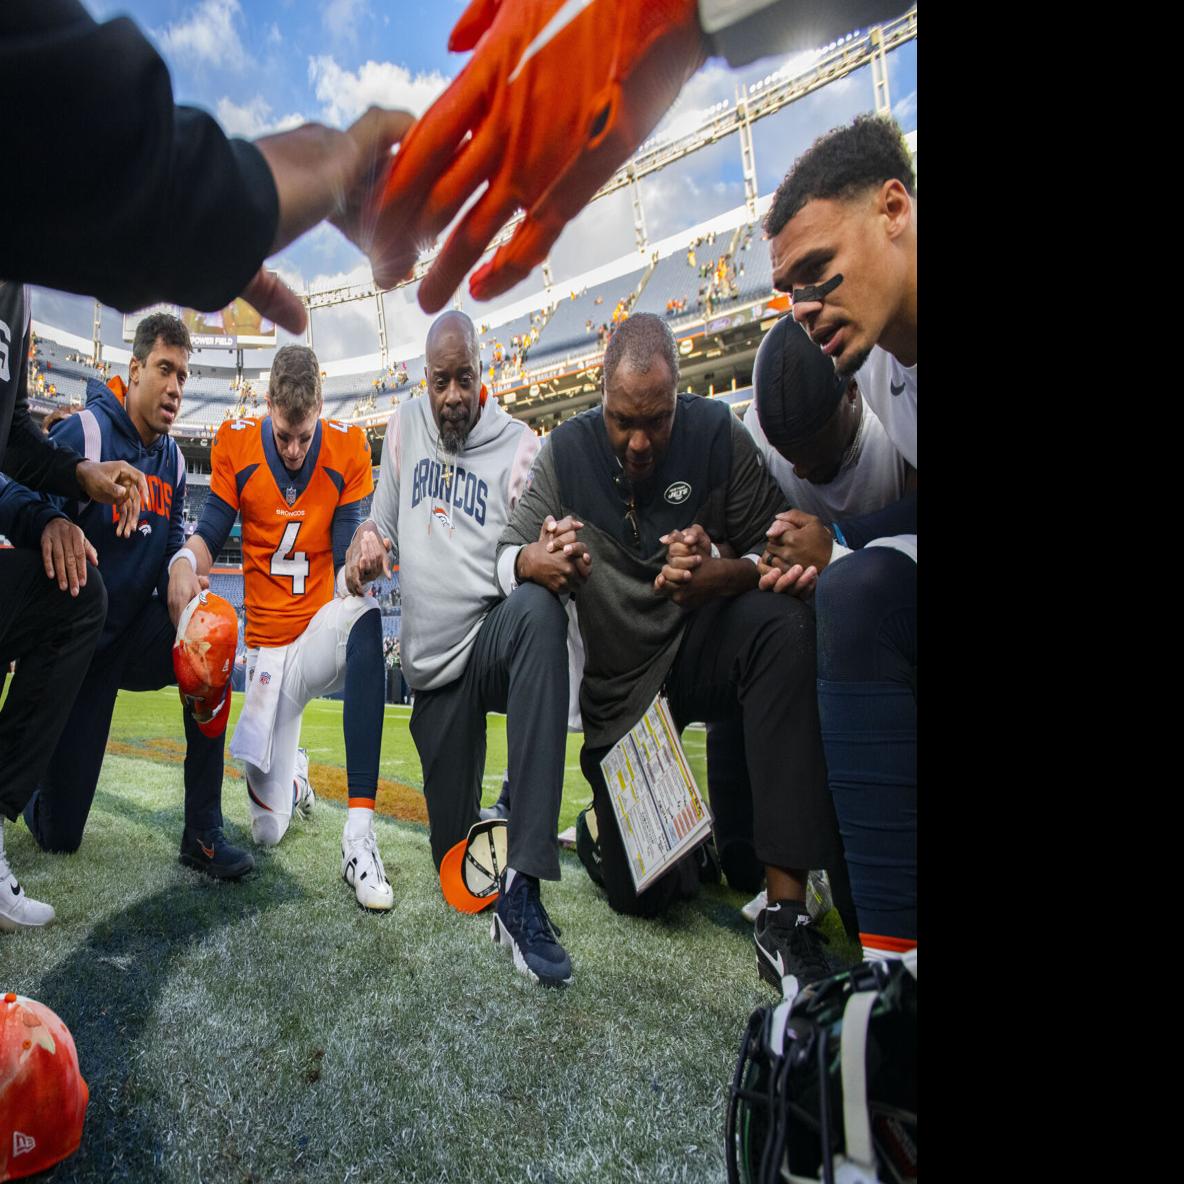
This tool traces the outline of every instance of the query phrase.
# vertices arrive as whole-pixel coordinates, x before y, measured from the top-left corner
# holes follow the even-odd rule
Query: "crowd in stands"
[[[692,238],[685,248],[638,271],[590,288],[573,289],[552,308],[540,308],[495,328],[481,322],[478,329],[487,382],[495,389],[530,380],[530,374],[564,358],[605,348],[619,324],[635,311],[651,311],[676,319],[691,312],[710,318],[729,302],[760,295],[768,281],[761,266],[745,266],[763,261],[763,252],[748,254],[753,245],[763,246],[755,234],[758,224],[752,221],[732,231],[715,231]],[[324,370],[326,415],[347,420],[367,418],[427,392],[422,358],[393,361],[377,373],[329,377]],[[216,428],[223,420],[264,415],[264,407],[258,375],[235,375],[224,367],[193,366],[182,419]],[[95,376],[104,381],[114,370],[109,362],[94,363],[87,357],[49,341],[41,342],[34,333],[29,356],[30,394],[80,407],[85,397],[85,377]],[[747,271],[753,272],[751,283],[743,283]]]
[[[514,321],[492,330],[486,322],[478,325],[478,336],[483,350],[488,346],[487,372],[492,383],[502,383],[515,380],[524,376],[531,349],[535,346],[548,319],[546,310],[540,309],[529,313],[528,323]]]
[[[224,419],[234,419],[252,417],[259,415],[260,400],[258,392],[252,380],[245,377],[237,377],[230,382],[229,387],[234,400],[234,406],[226,412]]]

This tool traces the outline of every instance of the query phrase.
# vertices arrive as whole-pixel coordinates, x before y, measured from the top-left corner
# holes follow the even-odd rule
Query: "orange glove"
[[[652,130],[707,55],[694,0],[473,0],[449,37],[452,51],[478,50],[455,80],[402,141],[380,203],[371,255],[377,285],[387,288],[407,275],[422,249],[429,246],[487,179],[490,186],[460,222],[421,284],[418,301],[429,314],[441,309],[497,232],[520,207],[528,212],[512,238],[470,280],[472,296],[489,300],[513,287],[544,259],[561,231]]]

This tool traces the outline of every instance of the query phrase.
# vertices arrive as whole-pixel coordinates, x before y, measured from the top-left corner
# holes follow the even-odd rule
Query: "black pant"
[[[421,760],[430,825],[430,841],[435,867],[478,819],[486,746],[486,712],[506,711],[509,773],[514,796],[508,835],[508,862],[515,870],[543,879],[559,879],[557,825],[564,775],[568,697],[567,616],[557,597],[540,586],[526,582],[493,609],[481,625],[462,676],[444,687],[417,691],[409,726]]]
[[[40,552],[21,548],[0,550],[0,684],[11,660],[19,660],[0,719],[0,810],[8,819],[15,819],[34,791],[54,751],[105,622],[108,595],[97,568],[87,565],[87,581],[75,598],[47,578]]]
[[[842,853],[821,745],[815,689],[815,625],[812,611],[797,598],[754,591],[707,605],[693,613],[664,687],[678,728],[691,721],[741,720],[748,777],[751,786],[753,850],[761,864],[800,871],[841,866]],[[686,859],[640,894],[636,894],[599,763],[609,749],[584,747],[580,765],[593,789],[602,858],[601,868],[610,905],[618,912],[647,916],[657,916],[690,890],[691,881]],[[721,793],[738,792],[736,779],[718,785]]]
[[[166,608],[159,600],[152,600],[126,630],[96,653],[82,683],[67,726],[37,790],[25,808],[26,823],[43,850],[75,852],[80,845],[101,770],[118,690],[155,690],[176,683],[171,656],[175,632]],[[221,803],[225,734],[212,739],[204,736],[178,698],[176,709],[183,717],[187,747],[184,768],[185,794],[185,826],[191,833],[202,834],[222,825]]]

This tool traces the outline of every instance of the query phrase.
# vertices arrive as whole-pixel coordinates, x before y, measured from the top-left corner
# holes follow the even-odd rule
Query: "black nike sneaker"
[[[761,977],[777,990],[782,990],[782,980],[788,975],[795,976],[801,989],[842,969],[828,949],[827,939],[818,925],[814,924],[805,904],[793,901],[780,901],[767,905],[758,915],[754,930],[758,970]]]
[[[179,859],[180,863],[215,879],[224,880],[237,880],[255,868],[255,860],[249,851],[232,845],[226,838],[222,828],[218,827],[207,832],[203,835],[191,835],[187,830],[183,833]]]

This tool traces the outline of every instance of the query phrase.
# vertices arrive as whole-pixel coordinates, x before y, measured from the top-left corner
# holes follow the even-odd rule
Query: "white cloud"
[[[267,34],[267,42],[271,45],[277,45],[283,43],[283,35],[277,23],[273,22],[269,27]]]
[[[322,363],[340,359],[379,353],[376,307],[372,301],[365,300],[313,311],[313,348]],[[334,277],[317,277],[313,287],[332,287]]]
[[[297,113],[289,113],[278,119],[272,119],[272,107],[262,96],[257,95],[243,104],[237,104],[227,97],[221,98],[217,104],[217,117],[227,134],[251,138],[286,130],[300,125],[306,121]]]
[[[248,61],[236,24],[243,14],[239,0],[202,0],[185,20],[171,24],[158,35],[165,51],[179,62],[202,63],[220,66],[238,71],[246,68]]]
[[[309,77],[318,100],[322,102],[322,118],[327,124],[340,127],[350,124],[371,105],[406,109],[418,116],[422,114],[447,85],[450,80],[436,72],[412,75],[406,67],[394,63],[369,60],[355,71],[344,70],[330,54],[309,58]]]
[[[322,13],[322,22],[327,32],[336,40],[353,42],[357,40],[359,20],[370,11],[366,0],[328,0]]]
[[[917,119],[917,92],[915,89],[896,102],[892,108],[893,117],[902,128],[909,129],[915,126]]]

